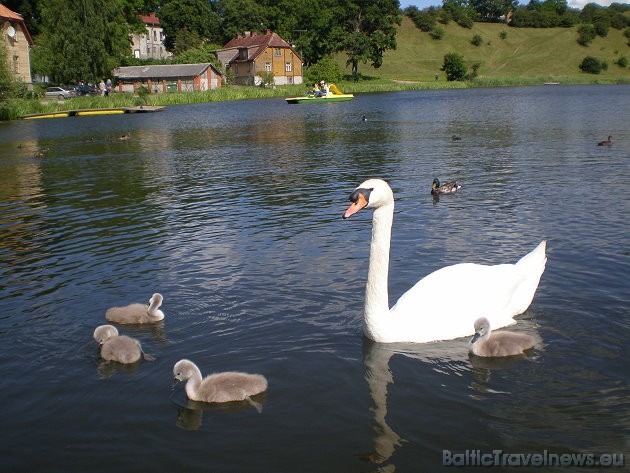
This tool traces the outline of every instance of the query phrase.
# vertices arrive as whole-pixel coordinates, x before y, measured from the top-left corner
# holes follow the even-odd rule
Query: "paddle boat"
[[[287,103],[291,104],[308,103],[317,103],[338,102],[349,101],[354,98],[353,94],[345,94],[339,90],[335,84],[330,84],[329,93],[325,96],[320,97],[316,97],[312,94],[308,94],[304,96],[298,97],[294,97],[286,98]]]

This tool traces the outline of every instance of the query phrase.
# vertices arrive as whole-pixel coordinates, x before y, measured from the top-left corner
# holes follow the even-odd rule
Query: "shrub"
[[[260,83],[258,84],[260,87],[264,87],[273,86],[275,82],[274,81],[274,74],[271,72],[264,71],[266,72],[261,72],[258,74],[260,78]]]
[[[429,33],[431,37],[431,38],[435,40],[439,40],[443,38],[445,33],[444,29],[440,27],[436,27]]]
[[[481,63],[477,62],[478,63],[474,63],[471,67],[471,71],[467,74],[467,80],[471,80],[475,79],[478,75],[478,70],[480,67]]]
[[[471,40],[471,44],[472,44],[475,46],[479,46],[483,43],[483,39],[481,35],[479,34],[474,34]]]
[[[408,12],[407,15],[414,23],[419,29],[425,32],[429,32],[435,28],[436,23],[437,13],[435,9],[431,8],[424,10],[420,11],[416,8],[409,7],[406,11]]]
[[[499,37],[504,40],[506,39],[508,34],[506,30],[502,30],[499,34]]]
[[[599,74],[603,70],[607,69],[607,64],[594,57],[590,56],[586,56],[582,61],[579,67],[582,71],[582,72],[594,74]]]
[[[578,36],[577,43],[583,46],[587,46],[595,39],[596,35],[595,27],[591,24],[582,24],[578,29]]]
[[[459,81],[465,79],[467,69],[462,55],[457,53],[451,52],[444,55],[444,61],[441,70],[445,72],[448,81]]]
[[[307,84],[311,84],[325,79],[328,83],[341,81],[342,73],[336,61],[330,57],[325,57],[315,64],[307,68],[304,74],[304,78]]]
[[[622,68],[626,68],[628,65],[628,59],[624,56],[620,57],[619,57],[617,61],[614,62],[618,65],[618,66]]]
[[[456,23],[461,27],[471,29],[474,25],[474,20],[469,16],[466,15],[462,15],[455,18]]]

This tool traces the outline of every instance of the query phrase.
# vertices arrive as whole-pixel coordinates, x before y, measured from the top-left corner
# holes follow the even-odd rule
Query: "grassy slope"
[[[511,28],[503,24],[475,23],[472,29],[461,28],[453,22],[446,26],[438,25],[446,30],[442,40],[433,40],[428,34],[418,30],[409,18],[404,17],[397,36],[397,50],[385,52],[383,66],[377,70],[367,65],[360,65],[360,72],[367,75],[390,79],[418,81],[432,81],[436,72],[440,73],[441,81],[445,76],[440,70],[444,55],[449,52],[457,52],[463,55],[468,65],[480,61],[479,77],[484,78],[507,78],[542,77],[550,79],[571,79],[579,81],[630,79],[630,70],[621,68],[613,62],[621,55],[630,58],[630,49],[622,31],[611,28],[607,38],[597,37],[589,47],[582,47],[577,42],[577,27],[540,29],[532,28]],[[598,75],[584,74],[577,67],[587,54],[608,62],[608,70]],[[483,44],[477,47],[469,42],[476,33],[483,37]],[[502,30],[508,31],[505,41],[498,36]]]

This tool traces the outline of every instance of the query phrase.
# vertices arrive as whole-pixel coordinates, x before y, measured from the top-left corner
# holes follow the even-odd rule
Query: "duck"
[[[432,184],[431,194],[434,195],[449,194],[457,192],[461,187],[456,181],[452,181],[441,184],[439,178],[434,178]]]
[[[129,364],[136,363],[142,357],[147,360],[153,360],[153,357],[143,352],[140,342],[133,338],[124,335],[120,335],[116,327],[109,325],[100,325],[94,330],[93,337],[100,345],[100,354],[103,359],[109,361],[115,361],[124,364]]]
[[[195,363],[187,359],[182,359],[175,364],[173,369],[174,379],[173,388],[180,381],[186,381],[185,389],[187,397],[191,400],[212,403],[219,403],[249,400],[249,398],[267,390],[268,382],[264,375],[232,371],[211,374],[202,379],[201,372]]]
[[[369,120],[367,118],[364,114],[362,117],[362,121],[366,122],[367,121]]]
[[[612,146],[612,136],[609,135],[607,139],[607,140],[602,141],[598,143],[598,146]]]
[[[454,141],[460,141],[461,139],[461,137],[457,135],[455,135],[455,134],[451,136],[451,140]]]
[[[444,267],[424,277],[398,299],[393,307],[389,309],[388,280],[390,245],[394,211],[394,196],[389,184],[381,179],[369,179],[358,186],[350,195],[350,205],[343,215],[345,220],[365,208],[373,210],[371,239],[367,280],[365,292],[363,330],[367,338],[380,343],[406,342],[411,343],[424,343],[470,336],[475,320],[485,315],[495,327],[500,328],[515,322],[513,317],[525,311],[531,304],[546,264],[546,240],[542,241],[536,248],[513,264],[486,265],[470,263],[462,263]]]
[[[115,307],[109,308],[106,312],[105,317],[107,321],[123,324],[142,324],[159,322],[164,319],[164,313],[159,308],[163,301],[163,296],[159,293],[154,293],[149,300],[149,305],[138,303],[133,303],[123,307]]]
[[[477,319],[474,323],[475,334],[470,341],[469,350],[472,354],[483,357],[499,357],[519,355],[523,354],[525,350],[532,348],[535,344],[535,339],[531,335],[506,331],[498,331],[492,332],[489,320],[485,316]]]

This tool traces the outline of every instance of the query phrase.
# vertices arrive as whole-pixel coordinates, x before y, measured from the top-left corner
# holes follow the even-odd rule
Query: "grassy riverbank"
[[[630,49],[622,32],[611,28],[606,38],[597,37],[589,48],[577,45],[577,28],[511,28],[503,24],[489,23],[475,23],[472,29],[462,28],[452,22],[444,27],[445,35],[441,40],[433,40],[405,17],[398,30],[396,50],[385,52],[383,66],[377,70],[362,64],[360,68],[364,81],[343,81],[337,84],[345,93],[363,93],[431,89],[539,85],[549,82],[557,82],[563,85],[574,84],[630,84],[630,71],[614,63],[620,56],[630,56]],[[155,94],[142,98],[129,94],[115,93],[108,97],[78,97],[61,102],[38,100],[14,100],[7,103],[6,116],[10,119],[16,119],[26,114],[55,112],[63,110],[136,106],[143,104],[157,106],[218,101],[298,96],[303,95],[307,88],[305,84],[270,88],[238,86],[226,86],[216,90],[198,92]],[[440,69],[445,53],[456,51],[463,55],[467,64],[480,63],[479,75],[475,80],[464,82],[447,82]],[[608,69],[597,75],[580,72],[578,65],[585,55],[597,56],[608,63]],[[471,39],[474,34],[480,34],[484,41],[480,46],[471,45]],[[345,65],[345,54],[338,57],[340,66]],[[434,80],[437,72],[440,80]]]
[[[115,93],[108,97],[78,97],[62,101],[32,100],[19,99],[11,101],[8,105],[8,119],[17,119],[24,115],[38,113],[47,113],[66,110],[128,107],[140,105],[163,106],[196,103],[295,96],[303,95],[306,89],[306,85],[292,85],[273,88],[237,86],[225,86],[220,89],[200,92],[157,94],[149,95],[143,98],[125,93]],[[467,82],[447,82],[443,80],[412,81],[393,80],[378,78],[371,78],[357,82],[351,81],[341,82],[337,85],[342,91],[352,94],[400,91],[405,90],[428,90],[483,87],[542,85],[546,82],[559,82],[563,84],[609,84],[630,83],[630,79],[608,79],[585,74],[580,76],[500,77],[496,78],[482,77]]]

